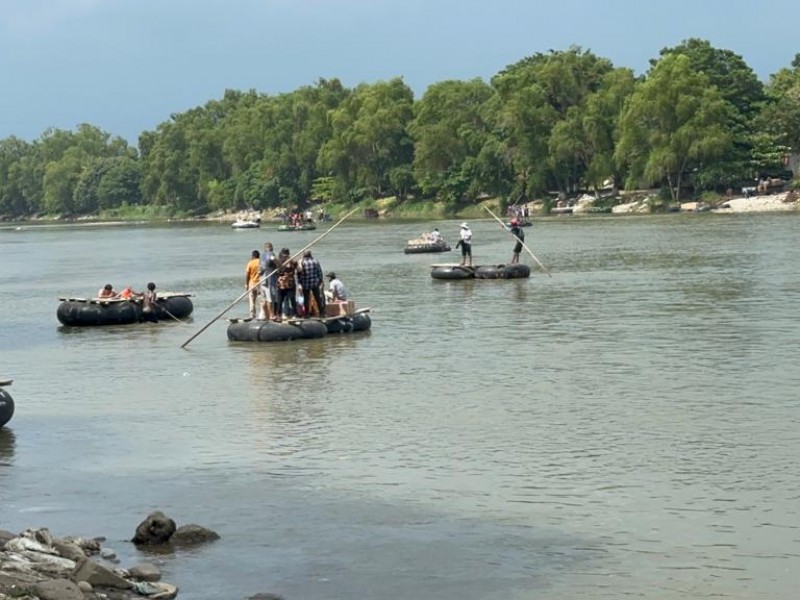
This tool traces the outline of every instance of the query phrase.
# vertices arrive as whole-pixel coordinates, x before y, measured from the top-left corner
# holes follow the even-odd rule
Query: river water
[[[295,599],[496,600],[708,597],[789,600],[800,586],[799,368],[800,218],[796,215],[701,215],[564,217],[539,220],[526,231],[528,244],[553,277],[536,268],[528,281],[442,281],[430,279],[429,263],[457,261],[456,255],[403,255],[405,241],[436,225],[454,243],[459,222],[342,224],[313,247],[325,270],[337,271],[359,307],[372,307],[372,332],[270,345],[227,342],[226,318],[246,315],[246,301],[237,304],[183,349],[180,345],[224,311],[244,290],[244,263],[267,239],[294,252],[324,232],[235,231],[223,224],[0,228],[0,377],[12,377],[16,414],[0,435],[0,529],[46,526],[56,535],[105,535],[125,566],[154,559],[187,600],[238,600],[262,591]],[[103,328],[62,329],[55,316],[59,296],[88,297],[106,282],[141,289],[152,279],[162,291],[191,292],[196,309],[191,321]],[[219,542],[154,558],[127,543],[139,521],[158,508],[181,524],[198,523],[219,532]],[[507,261],[513,242],[493,220],[472,221],[476,265]]]

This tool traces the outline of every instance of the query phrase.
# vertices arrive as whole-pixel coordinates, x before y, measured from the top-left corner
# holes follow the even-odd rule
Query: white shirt
[[[472,233],[470,229],[468,228],[461,228],[460,233],[460,239],[465,243],[471,243]]]
[[[335,278],[330,281],[329,289],[334,299],[339,300],[347,300],[347,292],[342,282],[337,278]]]

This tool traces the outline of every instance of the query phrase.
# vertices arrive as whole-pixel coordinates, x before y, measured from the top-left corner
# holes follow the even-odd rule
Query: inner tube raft
[[[454,280],[469,279],[473,278],[478,279],[511,279],[528,278],[531,272],[530,267],[521,263],[504,265],[467,267],[454,264],[437,264],[431,265],[431,276],[435,279],[447,279]]]
[[[10,421],[14,413],[14,408],[15,408],[13,399],[4,386],[10,385],[11,380],[0,381],[0,428]]]
[[[449,252],[452,248],[445,242],[426,242],[419,240],[409,240],[404,250],[404,254],[429,253]]]
[[[435,279],[458,280],[474,278],[474,268],[455,264],[435,264],[431,266],[431,277]]]
[[[475,269],[475,278],[480,279],[511,279],[528,278],[530,275],[530,267],[521,263],[492,266],[480,266]]]
[[[57,318],[63,325],[72,326],[89,326],[120,325],[136,323],[151,319],[142,312],[142,304],[140,299],[89,299],[61,298],[61,303],[57,309]],[[188,317],[193,311],[193,304],[188,294],[160,293],[157,298],[155,310],[155,318],[159,321],[170,321],[178,320]]]
[[[279,323],[267,320],[246,320],[232,319],[227,329],[227,336],[230,341],[245,342],[269,342],[286,341],[298,339],[315,339],[336,333],[346,333],[369,330],[371,326],[371,319],[365,311],[351,315],[334,318],[318,319],[301,319],[286,321]]]

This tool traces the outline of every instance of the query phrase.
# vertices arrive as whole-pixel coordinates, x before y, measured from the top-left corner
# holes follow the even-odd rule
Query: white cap
[[[459,226],[462,228],[468,228],[468,226],[466,222],[464,222]]]

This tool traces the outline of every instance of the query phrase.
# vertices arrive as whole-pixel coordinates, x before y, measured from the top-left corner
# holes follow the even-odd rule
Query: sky
[[[447,80],[489,79],[507,66],[536,53],[566,50],[573,44],[642,75],[661,49],[694,37],[739,54],[763,82],[790,63],[800,47],[798,0],[560,0],[546,3],[539,0],[0,0],[0,139],[15,136],[32,142],[50,128],[72,130],[86,122],[136,145],[138,136],[177,114],[222,97],[227,88],[273,95],[292,91],[320,80],[338,78],[348,87],[401,77],[419,99],[431,84]]]

